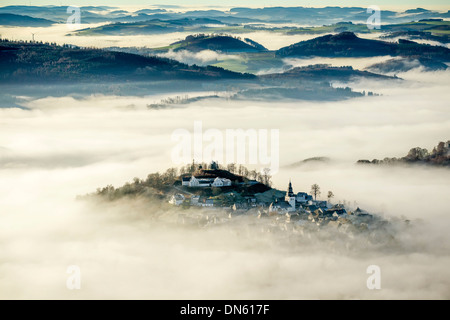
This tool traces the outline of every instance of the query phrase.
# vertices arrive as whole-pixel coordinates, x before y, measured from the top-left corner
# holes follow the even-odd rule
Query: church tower
[[[292,209],[288,211],[295,211],[296,197],[293,191],[292,184],[290,180],[289,183],[288,190],[285,197],[285,201],[288,202]]]

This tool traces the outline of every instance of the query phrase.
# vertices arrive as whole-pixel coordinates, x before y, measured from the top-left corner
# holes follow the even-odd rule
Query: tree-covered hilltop
[[[184,39],[171,44],[170,46],[154,49],[158,51],[171,50],[175,51],[186,50],[196,52],[204,50],[211,50],[225,53],[250,52],[263,52],[268,51],[264,46],[250,39],[246,38],[242,39],[243,38],[222,34],[196,34],[188,36]]]
[[[194,176],[199,176],[211,178],[219,177],[228,179],[232,182],[231,186],[222,187],[200,188],[189,188],[189,193],[197,194],[205,197],[220,196],[221,193],[230,192],[234,192],[239,195],[252,195],[256,193],[262,193],[271,190],[271,179],[270,170],[266,169],[261,172],[254,170],[250,170],[244,166],[232,163],[224,167],[218,165],[213,167],[205,163],[197,164],[193,163],[179,168],[170,168],[161,173],[159,172],[149,174],[144,180],[136,177],[131,181],[122,186],[117,188],[111,185],[102,188],[98,188],[95,193],[88,195],[88,197],[96,196],[106,200],[112,201],[124,198],[137,198],[141,197],[161,200],[166,199],[171,194],[178,192],[183,178]]]
[[[335,67],[328,64],[317,64],[303,67],[296,67],[282,73],[276,73],[263,75],[259,78],[266,79],[297,79],[301,78],[303,80],[309,79],[317,81],[318,80],[324,81],[329,80],[338,80],[345,81],[357,77],[379,79],[381,80],[398,79],[366,71],[355,70],[350,66]]]
[[[109,51],[93,48],[80,48],[67,45],[60,45],[38,42],[16,42],[5,40],[0,40],[0,82],[14,83],[31,82],[92,81],[106,80],[111,81],[174,80],[184,79],[188,80],[241,79],[254,79],[254,75],[237,73],[213,66],[201,67],[195,65],[191,66],[169,59],[158,57],[150,57],[120,52]]]
[[[424,148],[416,147],[411,149],[406,156],[399,158],[385,158],[382,160],[375,159],[371,161],[367,160],[358,160],[357,163],[360,164],[381,164],[385,165],[406,164],[419,164],[435,166],[450,166],[450,140],[446,142],[441,142],[430,152]]]
[[[118,207],[126,207],[126,211],[142,213],[158,222],[197,228],[213,227],[238,223],[246,227],[258,225],[259,232],[291,232],[300,238],[307,232],[316,232],[320,229],[337,232],[342,235],[352,237],[357,234],[366,234],[379,244],[386,240],[391,242],[393,229],[389,221],[375,214],[370,213],[350,203],[330,203],[334,196],[332,190],[326,193],[327,201],[317,199],[322,194],[319,185],[313,184],[309,195],[305,192],[294,193],[291,182],[286,192],[270,187],[270,173],[267,169],[260,173],[240,165],[232,164],[222,167],[214,163],[210,165],[193,163],[179,168],[171,168],[162,173],[151,173],[143,180],[137,178],[121,187],[116,188],[111,185],[98,189],[95,193],[79,198],[99,207],[95,209],[107,210]],[[185,184],[186,178],[193,176],[200,180],[223,178],[233,180],[232,185],[217,187],[211,184],[193,186]],[[377,233],[381,238],[374,238]]]
[[[449,69],[445,63],[425,58],[397,58],[399,57],[371,65],[365,69],[373,72],[386,74],[391,73],[406,72],[416,68],[421,68],[426,71],[433,71],[444,70]]]
[[[397,31],[389,33],[380,37],[383,39],[387,39],[400,38],[412,40],[423,40],[434,41],[444,43],[450,43],[450,34],[443,32],[438,35],[433,34],[430,32],[419,31],[409,30],[403,31]],[[450,21],[448,21],[446,27],[447,32],[450,28]]]
[[[353,32],[344,32],[334,35],[331,34],[304,41],[279,49],[276,53],[278,57],[302,57],[309,56],[332,57],[363,57],[384,56],[388,55],[392,56],[417,57],[432,59],[445,62],[450,61],[450,49],[440,46],[433,46],[400,39],[398,43],[387,42],[383,41],[359,38]]]

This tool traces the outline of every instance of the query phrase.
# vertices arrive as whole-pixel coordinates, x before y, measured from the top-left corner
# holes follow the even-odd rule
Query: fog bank
[[[150,110],[145,107],[163,96],[105,96],[26,98],[22,104],[30,110],[0,109],[0,277],[0,298],[52,298],[75,299],[79,298],[268,299],[359,299],[389,299],[450,299],[448,239],[449,216],[448,203],[450,173],[448,169],[413,167],[375,167],[354,165],[355,160],[403,156],[414,146],[430,148],[450,137],[448,72],[432,73],[405,73],[406,81],[387,84],[380,82],[353,82],[353,88],[378,92],[383,96],[322,103],[284,101],[270,102],[205,100],[168,109]],[[90,192],[109,184],[119,186],[135,177],[145,178],[147,174],[171,168],[172,132],[181,127],[192,132],[194,121],[202,121],[204,129],[280,129],[280,169],[273,178],[274,186],[285,191],[290,178],[296,192],[309,190],[312,183],[319,183],[324,200],[328,189],[335,193],[335,202],[344,201],[394,220],[411,219],[411,228],[401,228],[395,235],[395,246],[368,245],[359,238],[342,241],[329,234],[300,235],[287,239],[284,234],[259,233],[255,219],[212,229],[195,229],[168,224],[164,216],[147,203],[129,202],[94,206],[75,200],[76,196]],[[379,265],[382,271],[382,290],[368,290],[366,268],[370,265]],[[66,289],[66,268],[71,265],[79,265],[82,275],[81,290]],[[328,156],[332,161],[287,168],[290,164],[313,156]]]

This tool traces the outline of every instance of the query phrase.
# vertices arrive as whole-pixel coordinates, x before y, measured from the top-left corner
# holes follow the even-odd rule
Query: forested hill
[[[424,148],[416,147],[411,149],[406,156],[399,158],[389,158],[387,157],[382,160],[375,159],[371,161],[367,160],[358,160],[357,163],[360,164],[392,165],[401,164],[417,164],[433,166],[439,166],[450,167],[450,139],[446,142],[439,142],[437,146],[433,148],[431,152]]]
[[[3,26],[10,26],[33,27],[48,27],[55,23],[56,22],[52,21],[46,19],[38,18],[34,18],[29,16],[23,15],[19,15],[7,13],[0,13],[0,25]]]
[[[406,40],[401,40],[397,43],[381,41],[379,40],[363,39],[358,37],[352,32],[344,32],[334,35],[327,35],[304,41],[280,49],[275,53],[280,57],[304,56],[339,57],[361,57],[384,56],[389,55],[393,56],[416,57],[427,58],[446,62],[450,61],[450,49],[440,46],[434,46],[422,44]]]
[[[179,80],[184,79],[188,80],[217,79],[251,79],[256,76],[248,74],[242,74],[211,66],[206,67],[190,66],[173,60],[157,57],[148,57],[128,53],[107,51],[93,48],[77,48],[66,45],[61,46],[54,44],[48,44],[32,42],[13,42],[6,40],[0,40],[0,82],[14,83],[18,82],[75,81],[96,81],[100,80],[119,81],[164,80]]]
[[[173,43],[169,46],[161,49],[172,50],[176,51],[183,50],[188,50],[194,52],[198,52],[204,50],[210,50],[229,53],[238,52],[260,52],[269,51],[264,46],[248,38],[242,39],[226,35],[212,35],[198,34],[196,35],[189,35],[183,40]]]

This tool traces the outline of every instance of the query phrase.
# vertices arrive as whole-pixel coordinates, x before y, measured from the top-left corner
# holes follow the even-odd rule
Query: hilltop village
[[[378,215],[371,214],[355,205],[353,206],[346,202],[333,203],[332,199],[334,195],[329,190],[326,201],[317,199],[320,195],[320,187],[315,183],[309,192],[294,192],[295,187],[289,180],[287,191],[282,191],[271,187],[272,183],[269,170],[258,171],[248,169],[244,166],[231,163],[225,166],[219,166],[216,162],[197,164],[193,162],[179,168],[170,168],[162,173],[157,172],[149,174],[146,179],[134,178],[133,181],[117,188],[111,185],[99,189],[94,193],[80,198],[91,199],[102,205],[108,202],[114,202],[122,199],[143,201],[149,215],[163,222],[197,228],[212,227],[224,224],[237,223],[240,227],[259,224],[264,232],[289,231],[295,233],[301,233],[305,231],[317,231],[323,228],[332,228],[349,237],[351,233],[368,231],[372,235],[390,231],[390,222]]]
[[[381,222],[377,217],[359,208],[351,210],[342,204],[334,204],[330,201],[318,200],[311,194],[304,192],[295,192],[291,181],[289,181],[287,191],[281,191],[270,187],[270,176],[260,176],[258,180],[235,174],[227,170],[219,169],[217,163],[212,162],[207,169],[201,165],[192,172],[182,174],[174,184],[167,200],[172,206],[187,210],[179,215],[178,223],[186,224],[186,223],[203,225],[220,223],[227,219],[245,215],[272,219],[285,227],[286,223],[296,227],[309,225],[320,226],[332,226],[345,229],[351,226],[361,229],[373,228]],[[317,190],[318,186],[312,186],[312,191]],[[188,210],[188,209],[200,208],[205,210]]]

